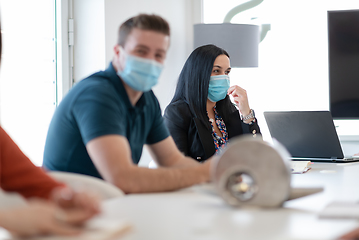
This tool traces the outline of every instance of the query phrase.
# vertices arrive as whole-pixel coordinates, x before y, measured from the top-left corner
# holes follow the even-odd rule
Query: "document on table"
[[[311,169],[310,165],[312,164],[311,161],[291,161],[291,170],[293,174],[301,174],[306,172],[310,170]]]
[[[319,213],[319,217],[324,218],[355,218],[359,219],[359,203],[357,202],[333,202],[329,204]]]
[[[37,237],[25,238],[28,240],[116,240],[131,230],[132,226],[128,223],[124,221],[118,220],[113,220],[93,219],[88,222],[85,226],[84,231],[80,235],[72,236],[47,236]],[[9,238],[5,238],[5,240],[21,240],[15,237],[11,237]]]

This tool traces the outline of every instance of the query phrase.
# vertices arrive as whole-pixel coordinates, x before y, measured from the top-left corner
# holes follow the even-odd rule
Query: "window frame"
[[[70,35],[69,30],[72,26],[71,32],[73,33],[73,24],[71,27],[68,20],[73,18],[73,13],[72,9],[73,5],[73,0],[55,0],[56,12],[55,10],[56,22],[56,80],[56,107],[58,105],[66,94],[71,88],[73,84],[73,36],[72,34],[72,39],[69,39]],[[70,46],[70,40],[72,44]]]

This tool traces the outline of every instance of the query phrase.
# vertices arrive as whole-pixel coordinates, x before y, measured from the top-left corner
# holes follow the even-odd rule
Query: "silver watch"
[[[241,115],[241,120],[244,121],[254,118],[255,118],[255,115],[253,109],[251,109],[250,112],[251,113],[245,116]]]

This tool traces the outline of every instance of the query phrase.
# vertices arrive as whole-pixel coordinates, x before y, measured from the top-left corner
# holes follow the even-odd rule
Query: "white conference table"
[[[105,201],[103,205],[104,212],[100,218],[107,219],[122,219],[132,224],[134,228],[120,239],[127,240],[149,239],[164,240],[174,239],[183,240],[199,239],[214,240],[247,239],[251,240],[262,239],[273,239],[277,240],[292,239],[335,239],[345,233],[359,226],[359,221],[351,219],[323,219],[318,217],[317,213],[323,209],[327,204],[333,201],[348,201],[355,202],[359,200],[359,163],[347,163],[343,164],[331,163],[314,163],[311,170],[304,174],[292,174],[292,187],[325,187],[323,192],[286,202],[283,208],[275,209],[234,208],[227,205],[213,190],[212,185],[200,185],[173,192],[149,194],[133,194],[118,198]]]

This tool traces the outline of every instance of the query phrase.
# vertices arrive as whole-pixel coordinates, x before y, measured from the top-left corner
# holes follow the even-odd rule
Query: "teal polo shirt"
[[[105,71],[101,71],[90,76],[76,84],[68,93],[59,105],[54,114],[49,127],[46,140],[44,152],[43,166],[49,170],[79,173],[102,178],[89,156],[86,149],[86,144],[93,139],[102,136],[112,134],[120,135],[126,137],[130,145],[132,156],[132,160],[136,165],[139,162],[144,144],[153,144],[163,140],[170,135],[164,123],[158,101],[152,90],[143,93],[141,97],[135,106],[131,104],[122,82],[111,63]]]

